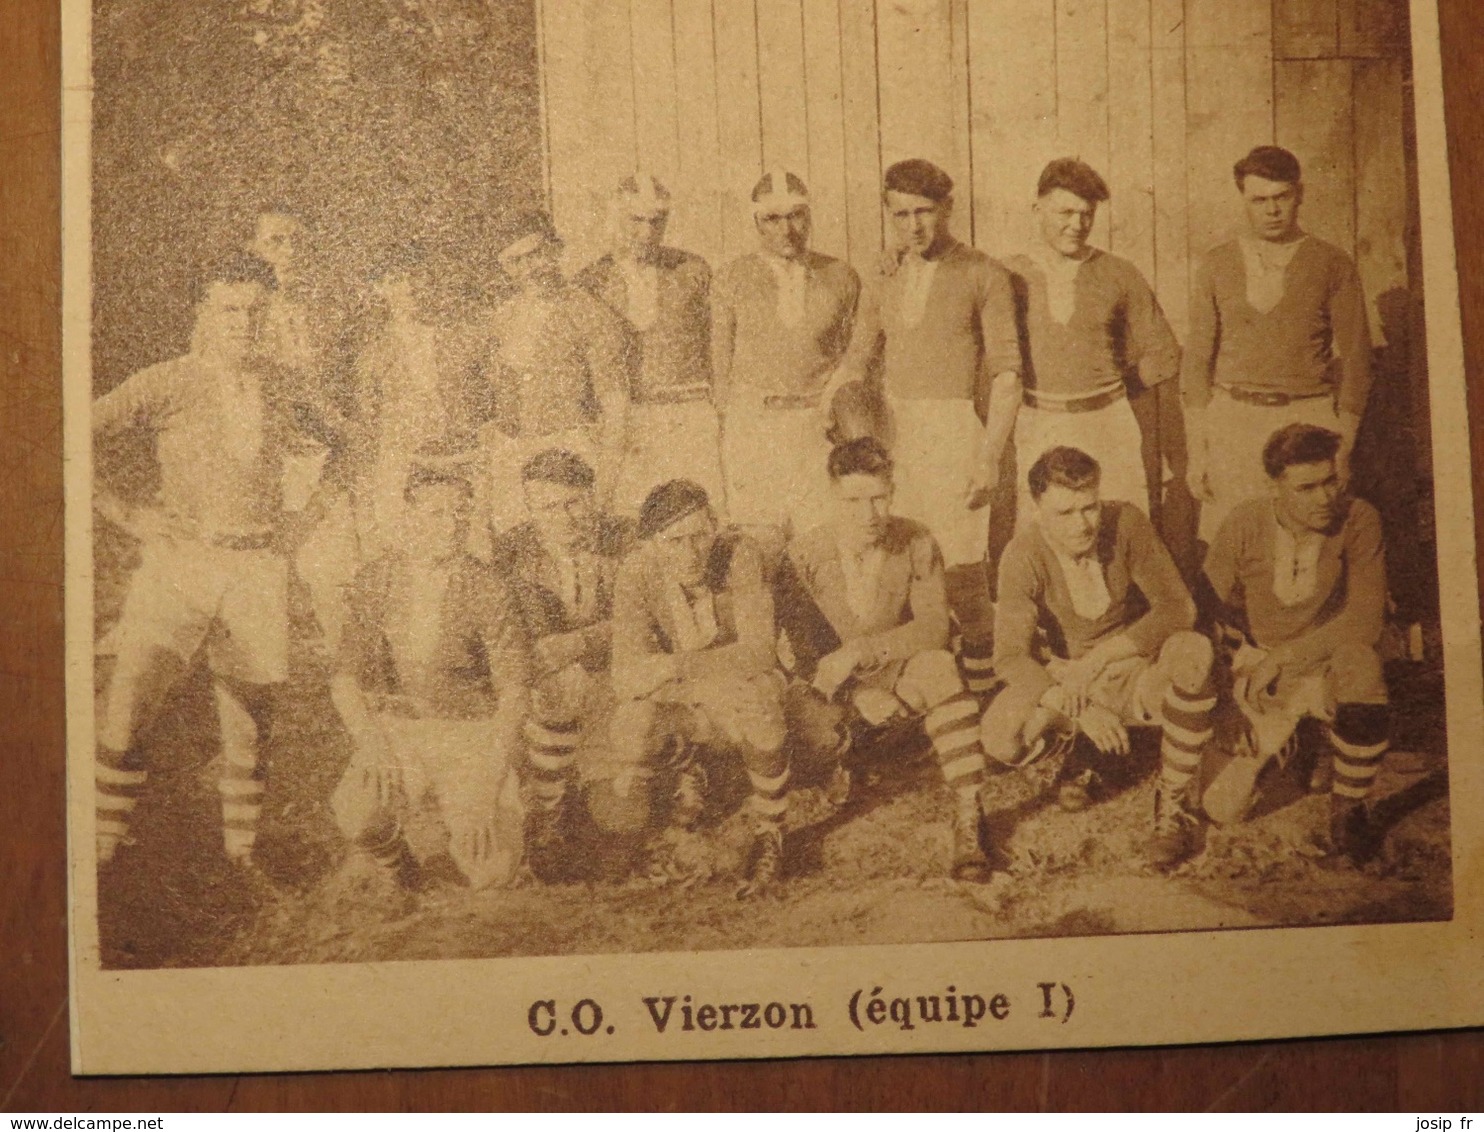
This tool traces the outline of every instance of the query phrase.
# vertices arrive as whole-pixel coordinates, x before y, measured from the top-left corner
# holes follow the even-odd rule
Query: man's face
[[[590,528],[595,514],[594,494],[592,489],[537,480],[525,481],[524,490],[528,511],[542,541],[548,545],[570,550],[579,543]]]
[[[809,207],[803,203],[789,208],[762,208],[755,215],[755,222],[763,248],[767,253],[781,258],[792,259],[802,255],[808,250],[811,230],[811,217]]]
[[[254,342],[260,304],[266,293],[260,284],[250,282],[234,283],[219,282],[211,284],[198,307],[195,339],[198,351],[219,361],[234,365],[242,363],[251,351]]]
[[[413,494],[406,509],[404,533],[406,544],[417,557],[443,562],[458,553],[463,545],[468,526],[471,505],[469,492],[461,485],[450,483],[434,483],[421,486]]]
[[[1043,534],[1054,548],[1072,557],[1081,557],[1091,553],[1096,546],[1101,519],[1100,493],[1096,486],[1075,490],[1052,483],[1036,503],[1037,518]]]
[[[646,206],[634,198],[621,198],[617,218],[617,249],[619,253],[641,262],[648,262],[662,244],[668,221],[668,210],[659,206]]]
[[[687,587],[697,587],[704,581],[707,565],[716,535],[716,523],[709,509],[702,509],[687,516],[654,535],[652,539],[661,567],[667,575]]]
[[[1248,224],[1254,235],[1267,241],[1283,241],[1291,238],[1297,231],[1299,209],[1303,198],[1302,184],[1272,181],[1254,175],[1244,177],[1242,193]]]
[[[862,474],[845,475],[833,482],[837,519],[842,532],[850,543],[863,548],[876,545],[884,535],[889,517],[893,491],[891,482],[887,477]]]
[[[1087,201],[1066,189],[1052,189],[1038,200],[1034,208],[1043,241],[1054,251],[1069,258],[1078,258],[1084,253],[1095,222],[1097,204]]]
[[[1322,532],[1330,530],[1339,516],[1342,489],[1335,462],[1328,460],[1322,462],[1290,466],[1272,483],[1277,506],[1290,523],[1304,530]]]
[[[528,250],[522,249],[513,254],[503,252],[499,257],[499,263],[502,269],[520,289],[549,290],[561,282],[560,259],[560,245],[546,239]]]
[[[917,255],[927,255],[947,234],[947,227],[951,212],[951,201],[937,202],[922,196],[889,190],[885,195],[888,214],[899,248]]]
[[[268,263],[281,278],[292,272],[298,261],[301,226],[296,218],[279,213],[264,213],[259,216],[256,223],[254,237],[248,249]]]

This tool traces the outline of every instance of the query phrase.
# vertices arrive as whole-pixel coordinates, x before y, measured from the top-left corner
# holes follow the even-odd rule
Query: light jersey
[[[1324,548],[1325,535],[1310,531],[1297,536],[1281,523],[1276,523],[1274,534],[1274,567],[1273,590],[1276,597],[1284,606],[1294,606],[1309,601],[1317,591],[1319,558]]]
[[[1059,565],[1074,609],[1078,616],[1088,621],[1095,621],[1105,614],[1112,602],[1103,566],[1094,553],[1074,558],[1051,544],[1048,539],[1047,545]]]
[[[839,557],[844,580],[846,602],[859,619],[865,621],[871,617],[878,606],[882,575],[886,559],[885,549],[879,544],[869,546],[862,551],[846,546],[842,541],[839,545]]]
[[[1288,267],[1305,238],[1278,244],[1243,236],[1239,241],[1245,267],[1247,300],[1254,309],[1265,314],[1271,312],[1281,301],[1285,292]]]

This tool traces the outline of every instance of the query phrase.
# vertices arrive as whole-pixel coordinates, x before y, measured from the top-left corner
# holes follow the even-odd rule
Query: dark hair
[[[191,288],[191,302],[198,305],[204,299],[212,286],[219,284],[236,285],[254,283],[269,291],[277,290],[277,279],[274,270],[267,262],[255,254],[242,250],[235,250],[209,263],[197,272]]]
[[[829,478],[834,482],[851,475],[864,475],[890,479],[893,473],[894,463],[885,446],[873,436],[862,436],[834,446],[828,457],[827,468]]]
[[[655,487],[647,496],[641,508],[638,523],[637,538],[647,540],[682,519],[698,511],[709,509],[710,501],[707,492],[700,485],[688,480],[672,480]]]
[[[781,186],[774,183],[775,179],[771,171],[766,173],[757,181],[752,190],[750,199],[755,203],[767,195],[789,193],[807,197],[807,188],[802,179],[792,172],[784,172],[785,185]]]
[[[933,163],[923,159],[913,158],[895,163],[886,170],[883,183],[885,192],[897,192],[924,197],[938,203],[946,202],[952,195],[954,184],[952,178],[944,171]]]
[[[1272,434],[1263,447],[1262,456],[1264,470],[1271,479],[1279,479],[1290,466],[1324,463],[1336,459],[1343,438],[1334,431],[1302,423],[1294,423],[1281,428]]]
[[[458,489],[468,498],[472,498],[474,490],[470,480],[460,472],[450,469],[417,464],[409,471],[403,490],[403,497],[406,502],[413,503],[418,493],[426,489],[439,486],[446,486]]]
[[[531,457],[521,468],[522,482],[538,481],[571,487],[589,489],[595,485],[595,473],[591,466],[578,455],[564,449],[547,449]]]
[[[1296,184],[1302,180],[1301,164],[1294,154],[1282,147],[1265,145],[1256,147],[1234,165],[1234,180],[1239,190],[1243,190],[1245,179],[1249,176],[1257,176],[1269,181]]]
[[[1110,191],[1103,177],[1091,166],[1078,158],[1066,157],[1051,161],[1040,175],[1037,191],[1038,197],[1043,197],[1051,192],[1059,189],[1067,191],[1092,205],[1110,200]]]
[[[1028,484],[1031,498],[1038,502],[1050,486],[1055,485],[1079,492],[1097,486],[1101,476],[1100,465],[1092,456],[1076,448],[1060,446],[1048,450],[1035,461],[1028,473]]]

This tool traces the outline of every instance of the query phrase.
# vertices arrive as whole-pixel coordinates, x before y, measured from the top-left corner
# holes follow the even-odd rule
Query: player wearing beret
[[[775,644],[774,607],[757,546],[743,534],[720,531],[705,490],[684,479],[659,485],[648,495],[640,514],[637,543],[619,570],[614,601],[613,680],[618,703],[610,725],[609,766],[589,791],[589,806],[599,826],[613,833],[651,833],[679,815],[657,812],[654,784],[660,756],[674,741],[712,757],[722,752],[739,753],[752,785],[751,806],[755,826],[749,894],[767,888],[781,870],[790,773]],[[681,797],[705,786],[692,777]]]

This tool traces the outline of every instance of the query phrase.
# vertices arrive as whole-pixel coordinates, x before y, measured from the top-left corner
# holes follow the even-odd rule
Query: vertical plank
[[[722,253],[722,199],[723,181],[718,116],[716,60],[711,0],[673,0],[678,98],[679,160],[675,183],[669,185],[673,198],[669,241],[716,261]]]
[[[1390,60],[1356,62],[1354,83],[1356,259],[1370,310],[1373,342],[1378,346],[1394,345],[1398,339],[1405,340],[1407,309],[1406,292],[1408,284],[1406,232],[1407,208],[1407,177],[1403,122],[1404,109],[1403,64]]]
[[[958,238],[974,244],[977,235],[972,204],[973,169],[968,21],[969,0],[950,0],[950,106],[953,157],[951,168],[956,170],[956,194],[961,203],[957,217]]]
[[[1332,57],[1337,54],[1339,42],[1339,0],[1273,0],[1273,33],[1275,57],[1281,59]]]
[[[1187,114],[1184,0],[1151,0],[1151,55],[1153,100],[1152,141],[1155,194],[1155,265],[1152,283],[1179,338],[1184,341],[1188,323],[1191,254],[1186,124]]]
[[[581,213],[567,236],[569,266],[584,264],[599,256],[608,242],[606,219],[608,198],[617,182],[634,171],[637,159],[632,38],[629,5],[608,0],[587,0],[580,6],[587,31],[583,46],[583,150],[581,154],[583,194]]]
[[[768,169],[780,165],[810,181],[803,26],[800,0],[756,0],[763,162]]]
[[[1350,57],[1383,57],[1405,59],[1409,51],[1408,9],[1406,0],[1339,0],[1339,55]]]
[[[944,168],[958,183],[967,173],[958,166],[954,150],[952,48],[949,0],[891,0],[877,5],[882,159],[885,166],[909,157],[925,158]]]
[[[1347,60],[1283,61],[1276,65],[1276,114],[1278,143],[1293,151],[1304,167],[1305,194],[1301,218],[1306,229],[1353,255],[1355,248],[1355,186],[1352,90],[1352,63]]]
[[[546,136],[548,196],[555,226],[573,242],[586,225],[587,191],[585,75],[587,25],[583,8],[556,0],[543,0],[538,14],[541,30],[543,104]]]
[[[1271,14],[1269,4],[1233,3],[1228,0],[1186,0],[1186,44],[1187,158],[1189,201],[1189,229],[1192,254],[1200,254],[1229,235],[1239,221],[1239,204],[1231,173],[1233,164],[1254,146],[1273,142],[1273,71]]]
[[[875,0],[837,0],[839,26],[844,120],[844,147],[849,260],[861,271],[875,263],[882,245],[881,175],[875,21]]]
[[[971,125],[975,160],[973,198],[979,246],[1000,257],[1023,249],[1030,236],[1030,210],[1040,169],[1057,153],[1055,10],[1047,3],[1026,4],[1021,0],[979,0],[968,9],[972,103]]]
[[[1110,249],[1137,265],[1152,283],[1156,267],[1154,144],[1154,93],[1152,81],[1151,0],[1108,0],[1108,88],[1110,161],[1105,173],[1114,196],[1108,206]]]
[[[1055,0],[1057,112],[1057,137],[1061,155],[1080,157],[1108,176],[1110,162],[1108,0]],[[1092,237],[1095,244],[1107,246],[1109,218],[1105,209],[1098,218]]]
[[[751,251],[755,245],[755,231],[751,217],[749,194],[764,168],[759,96],[757,24],[753,0],[714,0],[713,7],[717,79],[718,124],[724,181],[722,195],[722,246],[726,258]]]
[[[841,58],[841,38],[838,9],[832,0],[806,0],[803,6],[804,75],[808,133],[807,140],[814,244],[820,251],[843,258],[848,255],[847,168]]]
[[[675,44],[673,32],[671,0],[629,0],[631,44],[633,67],[636,168],[652,174],[668,186],[674,181],[679,162]]]

